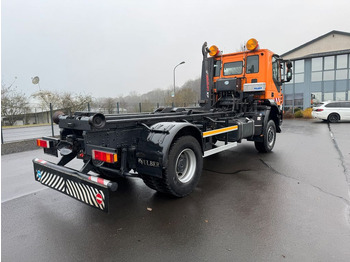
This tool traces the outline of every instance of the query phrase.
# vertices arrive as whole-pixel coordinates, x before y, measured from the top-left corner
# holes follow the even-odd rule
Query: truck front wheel
[[[255,141],[255,146],[258,151],[262,153],[264,153],[271,152],[274,146],[276,138],[276,126],[274,121],[273,120],[269,120],[265,128],[264,127],[263,140],[262,142]]]
[[[158,191],[159,192],[179,197],[183,197],[191,193],[197,185],[199,181],[202,170],[203,162],[201,147],[197,140],[191,136],[184,136],[176,140],[172,145],[169,152],[168,160],[168,164],[163,173],[162,178],[147,176],[142,176],[144,181],[149,187]]]

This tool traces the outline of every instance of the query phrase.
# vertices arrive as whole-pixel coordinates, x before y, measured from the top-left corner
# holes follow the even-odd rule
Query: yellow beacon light
[[[219,50],[217,46],[213,45],[209,48],[209,55],[212,56],[216,56],[219,52]]]
[[[250,51],[253,51],[257,49],[258,47],[258,41],[256,39],[252,38],[248,40],[246,44],[246,48]]]

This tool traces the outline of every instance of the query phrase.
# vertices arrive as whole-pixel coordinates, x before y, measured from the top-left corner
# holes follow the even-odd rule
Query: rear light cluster
[[[314,111],[319,112],[321,112],[325,110],[323,109],[317,109]]]
[[[49,141],[41,139],[37,139],[37,146],[45,148],[50,148],[50,144]]]
[[[92,158],[95,160],[97,160],[109,163],[116,163],[118,160],[117,155],[116,153],[112,153],[96,150],[92,150]]]

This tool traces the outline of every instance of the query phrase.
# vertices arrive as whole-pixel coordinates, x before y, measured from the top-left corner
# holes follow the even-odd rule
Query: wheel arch
[[[337,121],[341,120],[341,115],[337,112],[333,112],[329,113],[327,117],[327,121],[329,121],[329,117],[332,115],[337,115],[338,116],[338,120]]]
[[[282,115],[281,110],[276,106],[278,105],[271,105],[271,108],[266,119],[265,120],[265,124],[267,124],[270,119],[274,121],[275,122],[276,130],[277,133],[281,133],[281,129],[280,127],[282,123]]]
[[[203,143],[201,131],[194,125],[190,123],[184,122],[186,123],[178,122],[164,122],[155,124],[151,127],[151,131],[147,138],[148,142],[150,142],[154,144],[158,144],[161,148],[163,157],[162,158],[163,167],[167,165],[168,158],[167,157],[169,153],[170,149],[172,145],[178,138],[189,135],[194,137],[198,142],[201,148],[200,149],[203,155]],[[163,133],[159,133],[159,130],[163,130]]]

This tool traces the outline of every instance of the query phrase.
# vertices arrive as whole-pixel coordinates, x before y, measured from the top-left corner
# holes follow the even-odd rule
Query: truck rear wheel
[[[269,120],[264,130],[264,133],[263,142],[261,142],[255,141],[255,147],[259,152],[264,153],[271,152],[274,146],[276,138],[276,126],[273,120]]]
[[[176,140],[170,148],[168,159],[168,166],[163,172],[162,178],[160,178],[149,176],[142,176],[144,181],[147,186],[160,192],[178,197],[183,197],[191,193],[197,185],[199,181],[202,170],[203,162],[201,147],[197,140],[191,136],[184,136]]]

